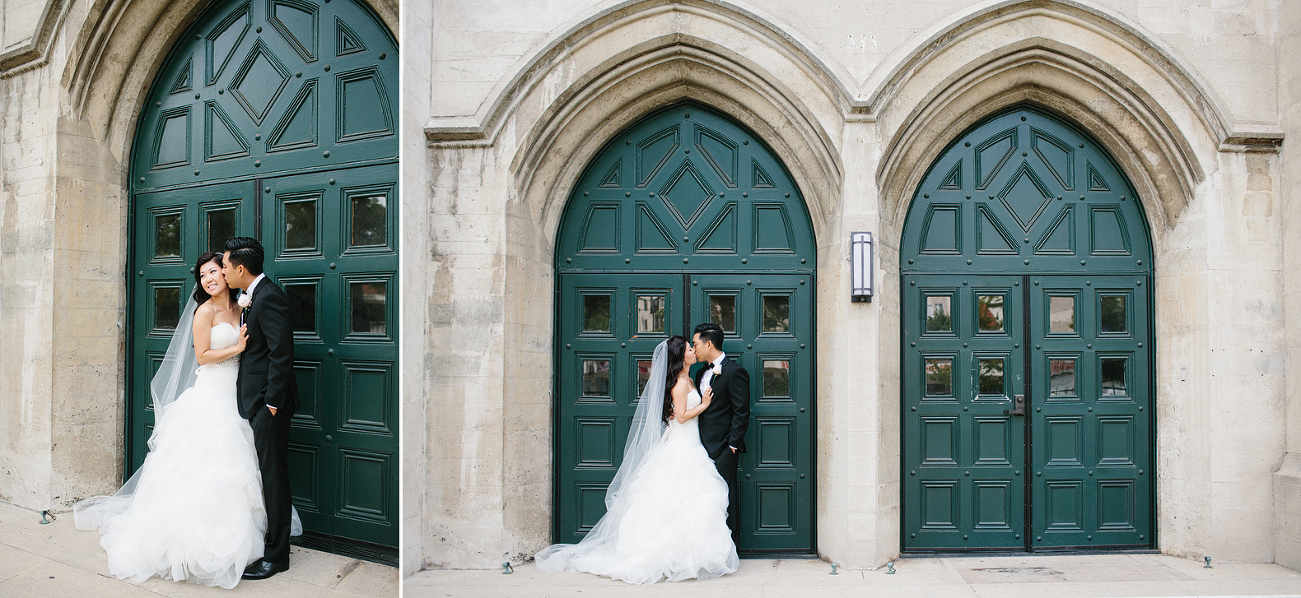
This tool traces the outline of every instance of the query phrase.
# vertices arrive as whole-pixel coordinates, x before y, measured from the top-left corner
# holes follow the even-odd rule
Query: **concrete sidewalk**
[[[58,515],[52,523],[41,526],[39,513],[0,502],[0,598],[33,598],[56,597],[93,598],[219,597],[280,598],[301,597],[342,598],[371,597],[393,598],[398,596],[398,569],[298,547],[291,548],[291,569],[265,581],[244,581],[231,590],[152,578],[139,585],[118,579],[109,573],[105,553],[99,544],[100,534],[93,531],[79,531],[74,526],[71,513]]]
[[[403,598],[485,598],[669,596],[676,598],[702,598],[967,597],[1009,598],[1032,597],[1251,596],[1301,596],[1301,574],[1277,565],[1212,563],[1213,569],[1203,568],[1203,562],[1160,555],[1094,555],[924,558],[897,560],[895,575],[884,570],[842,570],[832,577],[830,564],[816,560],[743,560],[738,572],[718,579],[637,586],[585,574],[564,573],[542,574],[531,564],[519,566],[511,576],[498,571],[441,570],[421,572],[405,580]]]

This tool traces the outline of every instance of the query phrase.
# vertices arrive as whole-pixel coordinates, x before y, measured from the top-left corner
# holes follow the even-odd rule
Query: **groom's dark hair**
[[[263,274],[264,250],[261,244],[255,239],[248,237],[234,237],[226,241],[225,250],[230,253],[229,258],[232,267],[237,266],[244,266],[247,271],[254,276]]]
[[[699,335],[701,341],[711,343],[714,348],[721,351],[723,339],[723,331],[720,326],[714,323],[706,323],[695,326],[694,333]]]

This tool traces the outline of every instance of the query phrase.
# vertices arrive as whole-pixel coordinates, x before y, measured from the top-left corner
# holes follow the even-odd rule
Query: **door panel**
[[[904,277],[905,311],[904,339],[909,346],[904,358],[904,515],[904,549],[948,549],[1019,548],[1023,546],[1025,429],[1023,419],[1008,412],[1015,408],[1017,395],[1025,395],[1024,359],[1021,332],[1024,317],[1022,277],[1004,276],[909,275]]]
[[[136,195],[133,245],[135,274],[132,278],[133,301],[130,306],[133,338],[131,390],[129,397],[129,431],[126,467],[128,476],[143,463],[147,450],[147,441],[153,429],[154,415],[149,385],[163,358],[184,306],[194,290],[194,262],[203,251],[221,251],[227,237],[254,234],[254,183],[244,182],[212,185]]]
[[[396,215],[389,207],[396,205],[396,165],[385,165],[263,180],[263,242],[267,252],[267,270],[290,296],[295,338],[295,362],[303,408],[294,416],[290,441],[290,471],[294,500],[306,529],[386,545],[397,544],[397,336]]]
[[[684,330],[682,274],[562,274],[560,278],[559,319],[561,348],[558,363],[560,425],[557,448],[557,541],[571,543],[579,541],[605,512],[605,490],[617,470],[640,393],[647,382],[654,350],[659,343]]]
[[[1036,481],[1033,490],[1035,546],[1083,547],[1148,545],[1151,526],[1151,426],[1150,343],[1144,343],[1149,331],[1146,276],[1041,276],[1031,278],[1031,316],[1030,321],[1032,389],[1032,467]]]
[[[804,275],[562,274],[560,295],[559,428],[557,443],[557,521],[559,542],[576,542],[605,514],[604,492],[620,463],[631,420],[656,345],[672,335],[690,336],[694,323],[713,321],[725,328],[724,351],[751,373],[751,418],[738,474],[742,520],[739,551],[807,552],[813,549],[812,506],[812,276]],[[684,317],[690,300],[690,318]]]
[[[813,457],[812,328],[812,275],[742,275],[704,274],[691,276],[691,323],[715,322],[725,329],[724,351],[749,372],[751,381],[751,415],[746,437],[747,452],[740,456],[738,478],[741,507],[741,551],[812,551]]]

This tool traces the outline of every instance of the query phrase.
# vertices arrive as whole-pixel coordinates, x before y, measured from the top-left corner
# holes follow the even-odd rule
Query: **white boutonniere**
[[[241,293],[237,299],[237,303],[242,309],[246,310],[250,307],[252,302],[252,298],[250,294],[246,293]]]
[[[716,376],[721,374],[722,369],[721,364],[716,363],[710,368],[712,373]]]

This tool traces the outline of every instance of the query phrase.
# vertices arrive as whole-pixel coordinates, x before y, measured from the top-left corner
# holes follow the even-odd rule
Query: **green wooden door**
[[[907,468],[904,483],[905,548],[1020,548],[1024,545],[1025,424],[1014,411],[1023,406],[1026,392],[1022,277],[965,275],[909,275],[904,277],[904,335],[910,345],[904,356],[904,462]]]
[[[812,431],[814,422],[812,384],[813,355],[808,346],[813,326],[812,275],[706,274],[691,276],[690,299],[691,322],[715,322],[725,330],[724,351],[751,374],[751,415],[746,437],[747,452],[740,456],[738,478],[741,506],[741,549],[749,551],[797,551],[812,546],[812,480]]]
[[[901,378],[903,498],[902,548],[907,551],[947,550],[1152,547],[1154,395],[1151,306],[1152,251],[1142,209],[1128,180],[1097,142],[1077,128],[1033,107],[1018,107],[993,116],[959,135],[933,164],[916,191],[905,224],[900,253],[903,289]]]
[[[304,405],[291,430],[291,487],[307,531],[388,546],[398,545],[396,356],[397,228],[396,200],[398,57],[395,41],[378,17],[359,0],[215,1],[177,41],[155,79],[140,118],[131,158],[133,240],[128,381],[127,475],[143,462],[152,419],[148,386],[180,306],[194,283],[187,273],[200,252],[238,234],[258,238],[266,248],[266,272],[289,293],[295,332],[296,368]]]
[[[559,320],[563,345],[558,366],[560,431],[557,437],[557,469],[561,508],[555,514],[560,532],[558,542],[577,542],[605,514],[605,491],[618,468],[637,402],[648,379],[655,347],[670,336],[681,333],[685,325],[681,274],[565,274],[562,279]]]
[[[1033,344],[1030,361],[1032,433],[1030,467],[1034,472],[1032,530],[1034,547],[1124,547],[1150,544],[1152,525],[1152,421],[1151,347],[1148,338],[1150,308],[1147,276],[1030,276],[1030,314],[1027,341]]]
[[[690,337],[693,325],[715,319],[729,331],[723,349],[740,360],[752,375],[752,417],[740,474],[743,523],[739,549],[745,551],[813,552],[813,265],[816,254],[810,220],[799,191],[787,171],[763,141],[723,114],[696,103],[682,103],[652,113],[616,135],[592,161],[569,197],[557,239],[555,539],[575,543],[605,513],[604,490],[617,468],[643,374],[656,344],[674,333]]]
[[[217,184],[135,195],[135,213],[132,246],[135,270],[130,279],[130,290],[134,299],[128,308],[134,349],[130,352],[129,367],[133,373],[133,383],[129,401],[127,473],[133,472],[143,463],[147,449],[146,444],[155,423],[149,381],[160,366],[184,306],[194,290],[194,261],[204,251],[222,251],[227,237],[254,234],[254,184],[250,182]]]
[[[303,409],[295,414],[290,439],[290,468],[292,495],[306,529],[386,545],[396,544],[397,504],[397,304],[390,299],[397,296],[396,212],[387,209],[397,203],[397,165],[381,165],[264,180],[263,222],[271,224],[261,237],[267,250],[267,268],[289,296],[294,324],[296,369]]]

